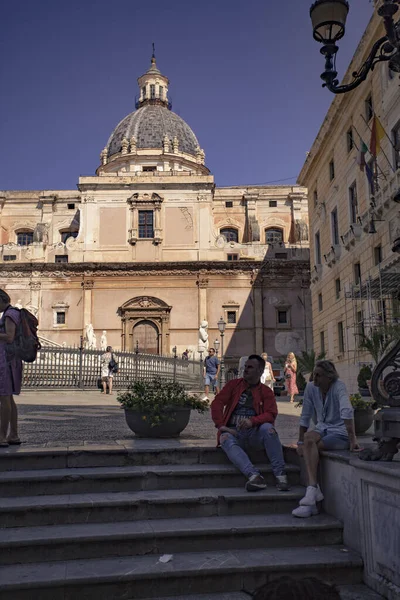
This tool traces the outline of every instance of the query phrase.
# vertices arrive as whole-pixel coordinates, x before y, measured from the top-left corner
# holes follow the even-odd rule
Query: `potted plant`
[[[359,390],[359,394],[364,397],[370,397],[370,392],[368,382],[370,381],[372,376],[372,372],[371,367],[367,365],[363,365],[361,368],[357,378],[357,381]]]
[[[187,392],[182,384],[172,381],[166,381],[158,377],[148,381],[139,380],[130,385],[127,391],[118,393],[117,400],[125,412],[125,416],[128,427],[139,437],[177,437],[185,428],[189,422],[191,409],[202,413],[208,410],[208,403]]]
[[[360,394],[350,394],[350,401],[353,407],[354,411],[354,415],[355,431],[356,435],[364,434],[371,426],[373,422],[376,405],[376,403],[363,399]]]

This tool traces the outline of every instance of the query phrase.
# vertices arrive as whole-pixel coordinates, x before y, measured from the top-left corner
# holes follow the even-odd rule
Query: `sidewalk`
[[[50,447],[71,445],[82,446],[94,444],[119,445],[136,438],[126,424],[124,413],[116,399],[118,394],[104,395],[97,391],[30,391],[24,391],[16,399],[19,411],[20,437],[25,447],[30,446]],[[288,445],[296,443],[298,438],[299,417],[301,410],[290,404],[287,397],[277,397],[279,415],[276,422],[277,429],[282,443]],[[195,443],[202,441],[209,443],[216,443],[216,431],[209,412],[202,414],[193,411],[188,426],[182,433],[179,439]],[[372,435],[368,435],[363,442],[371,442]]]

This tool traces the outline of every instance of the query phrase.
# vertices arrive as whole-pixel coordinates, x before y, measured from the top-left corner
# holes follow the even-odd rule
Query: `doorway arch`
[[[118,314],[121,318],[121,349],[127,351],[136,351],[136,339],[138,340],[140,353],[145,351],[140,349],[140,344],[156,349],[154,352],[146,352],[157,354],[170,354],[170,343],[169,339],[170,329],[170,314],[172,307],[168,305],[162,300],[158,298],[149,296],[140,296],[130,299],[118,308]],[[157,334],[157,344],[155,341],[155,334]],[[140,325],[139,329],[135,328]]]
[[[151,320],[145,319],[137,322],[132,329],[132,341],[133,347],[129,349],[134,352],[137,348],[140,353],[151,354],[159,354],[159,331],[156,325]]]

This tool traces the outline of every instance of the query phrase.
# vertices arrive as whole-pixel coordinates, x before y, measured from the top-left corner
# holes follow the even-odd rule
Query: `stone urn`
[[[354,415],[355,431],[356,435],[360,435],[366,432],[371,426],[373,424],[375,411],[370,407],[364,408],[354,408]]]
[[[134,432],[137,437],[146,438],[175,438],[179,436],[181,432],[185,429],[189,422],[191,409],[190,407],[172,407],[169,409],[165,409],[167,419],[160,423],[152,427],[146,414],[132,409],[124,408],[126,422],[129,428]]]

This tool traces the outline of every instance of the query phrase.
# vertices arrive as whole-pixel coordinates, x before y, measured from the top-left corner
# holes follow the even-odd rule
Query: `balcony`
[[[332,245],[328,253],[324,255],[324,257],[325,261],[328,266],[328,267],[332,268],[340,258],[341,254],[341,245],[337,244],[338,245]]]

